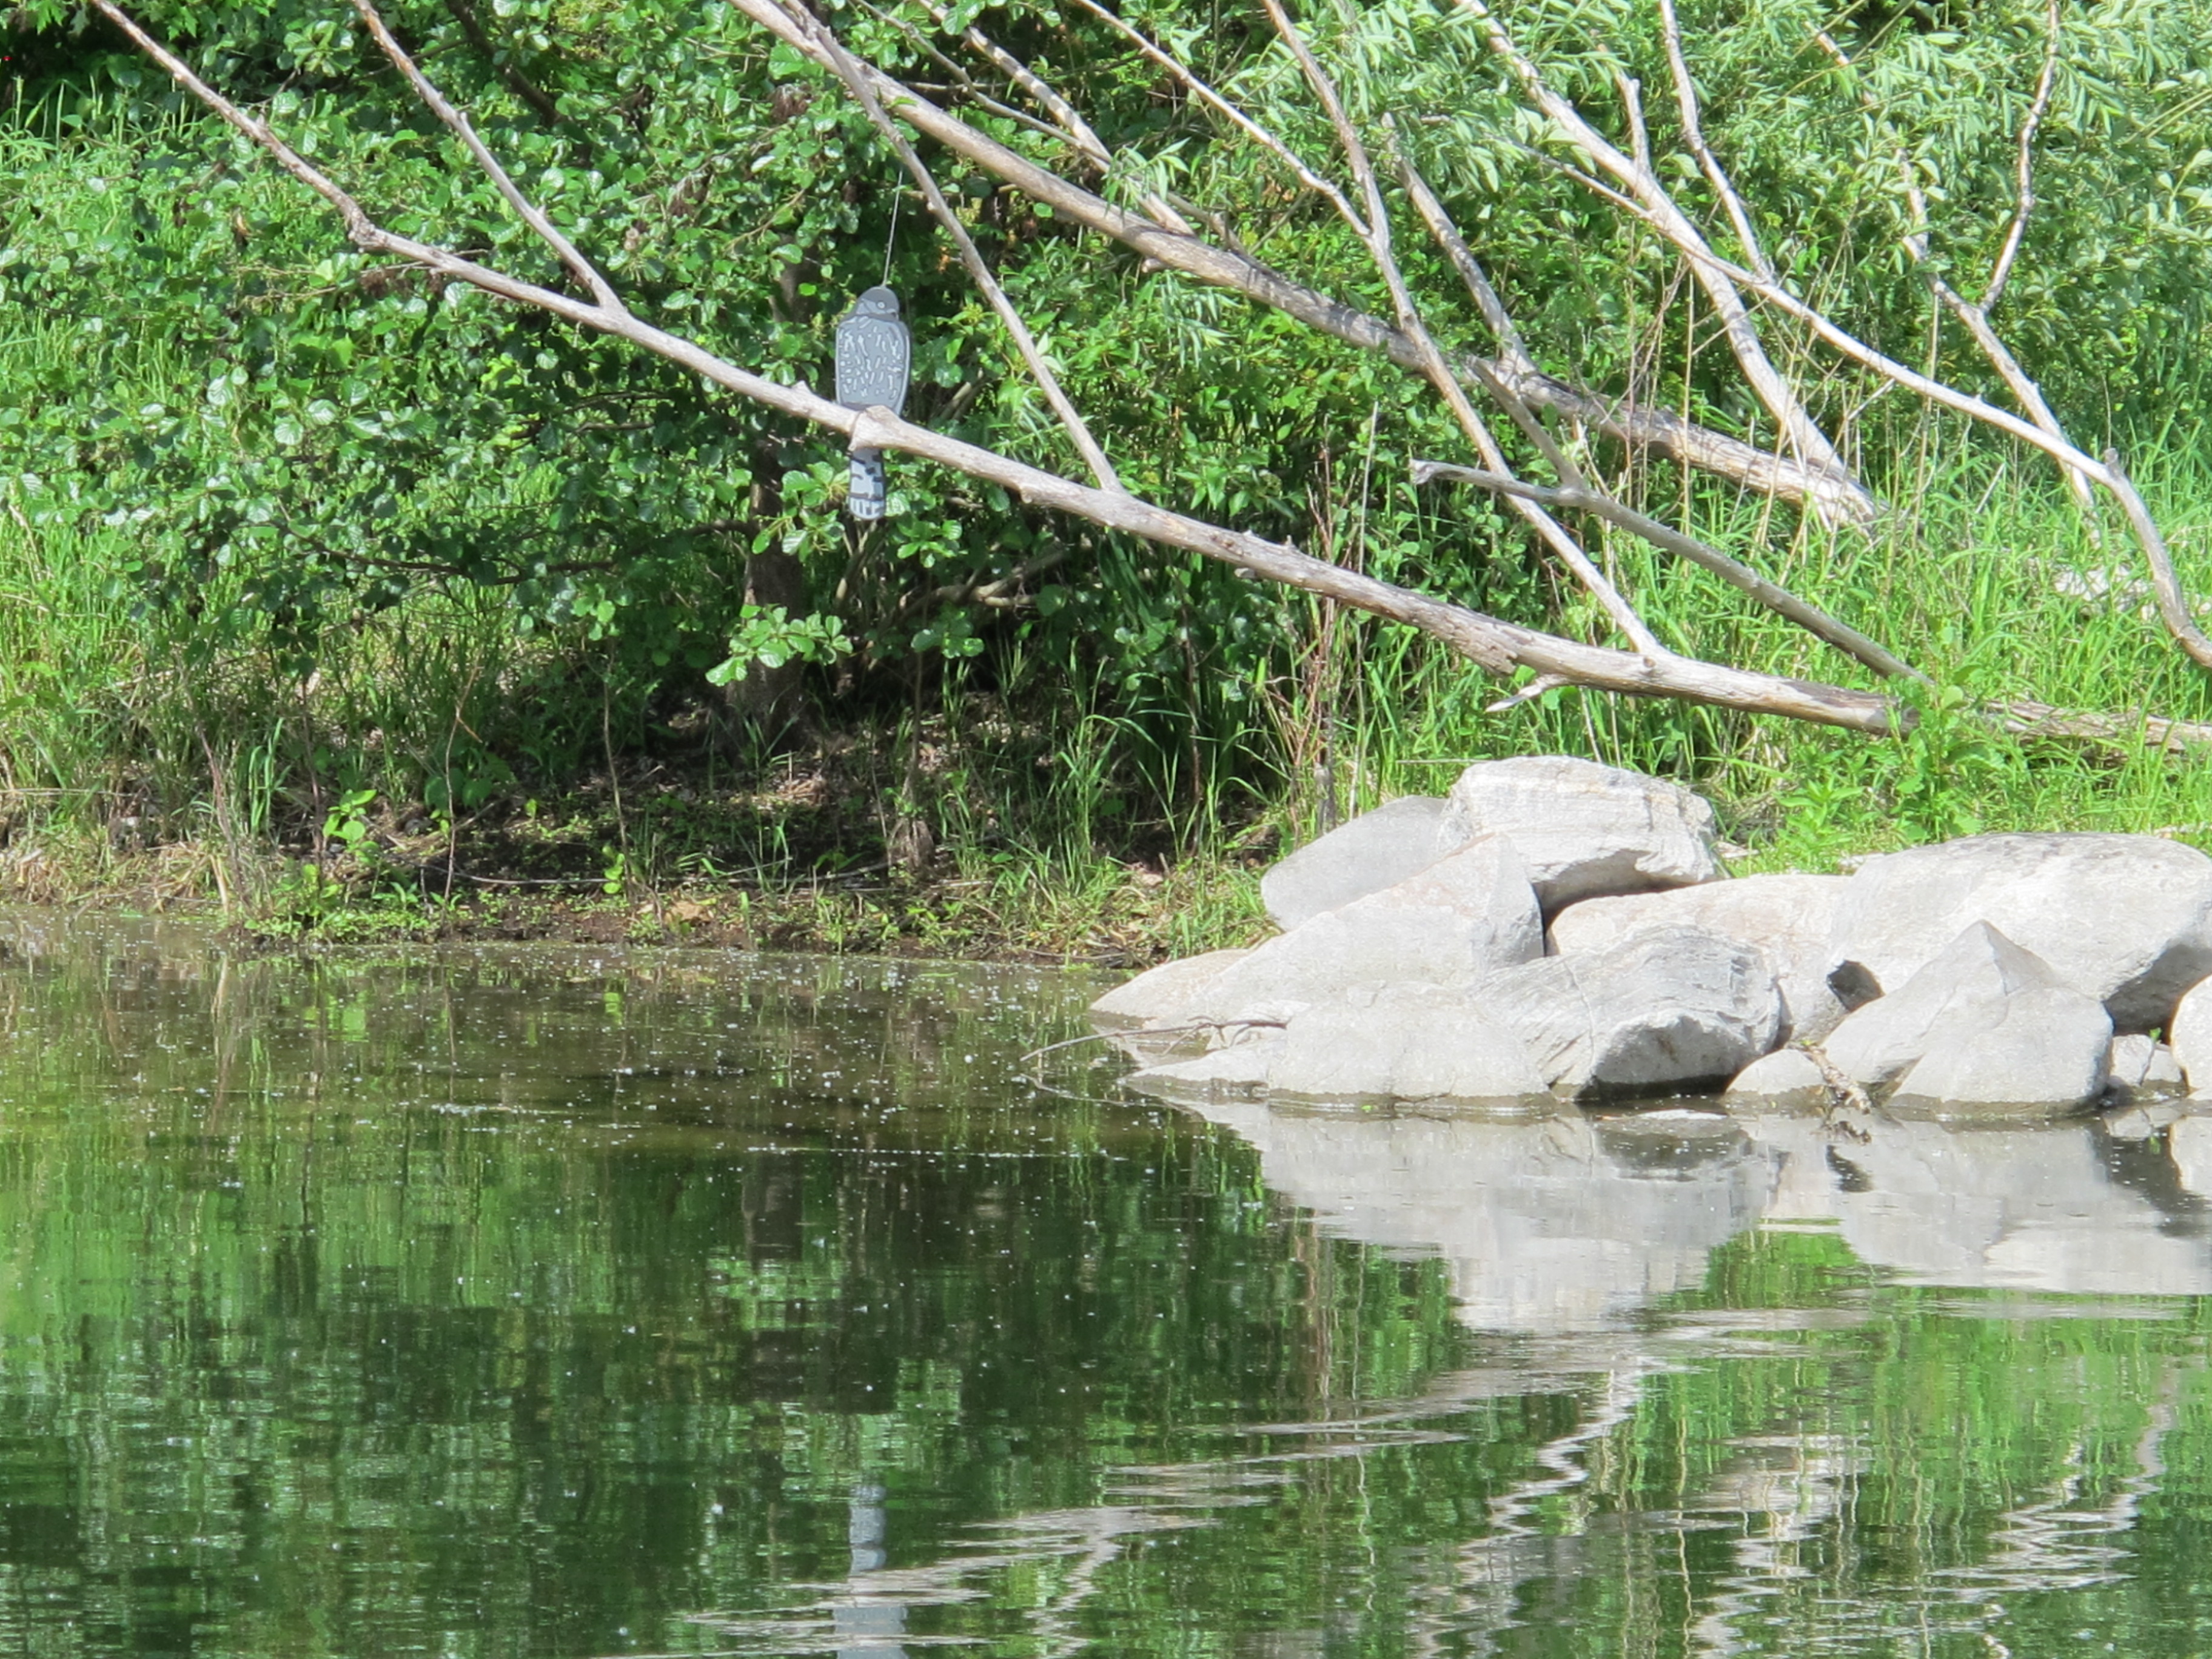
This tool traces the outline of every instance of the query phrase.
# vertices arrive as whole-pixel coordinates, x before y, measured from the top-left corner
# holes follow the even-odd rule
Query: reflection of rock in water
[[[2158,1148],[2116,1148],[2093,1122],[1990,1128],[1881,1119],[1865,1121],[1863,1138],[1835,1138],[1817,1119],[1776,1115],[1746,1121],[1751,1137],[1776,1153],[1780,1173],[1767,1214],[1775,1221],[1834,1218],[1846,1243],[1862,1260],[1927,1282],[1963,1287],[2009,1287],[2077,1294],[2201,1294],[2212,1291],[2212,1256],[2193,1202]]]
[[[1266,1182],[1340,1235],[1446,1259],[1465,1322],[1483,1328],[1545,1331],[1601,1325],[1632,1312],[1649,1299],[1702,1281],[1709,1251],[1755,1221],[1768,1193],[1769,1164],[1732,1123],[1680,1115],[1637,1128],[1601,1126],[1571,1110],[1533,1120],[1291,1111],[1255,1103],[1211,1102],[1187,1108],[1230,1128],[1260,1151]]]

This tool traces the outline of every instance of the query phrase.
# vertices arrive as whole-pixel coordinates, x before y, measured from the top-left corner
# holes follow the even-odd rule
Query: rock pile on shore
[[[1867,859],[1853,875],[1726,876],[1709,803],[1676,784],[1569,757],[1528,757],[1470,765],[1445,799],[1407,798],[1362,816],[1286,857],[1262,878],[1261,895],[1280,933],[1252,951],[1220,951],[1155,968],[1098,1000],[1093,1017],[1142,1066],[1132,1081],[1162,1091],[1261,1091],[1285,1097],[1515,1103],[1711,1092],[1797,1105],[1864,1095],[1900,1114],[1939,1117],[2051,1116],[2098,1103],[2212,1089],[2212,857],[2159,837],[2104,834],[1988,834]]]

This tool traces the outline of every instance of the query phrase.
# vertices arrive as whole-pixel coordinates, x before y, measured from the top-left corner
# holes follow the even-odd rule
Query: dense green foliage
[[[2146,759],[2124,763],[2125,785],[1947,727],[1892,750],[1695,711],[1560,696],[1496,717],[1464,666],[1200,562],[1108,538],[912,463],[894,466],[894,516],[863,540],[842,519],[837,447],[620,345],[349,252],[324,208],[173,90],[99,22],[38,3],[15,13],[0,153],[0,760],[11,820],[133,824],[150,841],[326,836],[354,799],[447,824],[508,817],[591,770],[702,756],[757,781],[778,722],[748,720],[723,683],[796,658],[827,725],[909,734],[862,819],[925,812],[958,854],[1182,841],[1220,822],[1435,781],[1406,763],[1550,746],[1705,775],[1759,841],[1810,769],[1907,836],[2022,817],[2162,823],[2212,817]],[[396,12],[402,32],[522,179],[645,313],[748,366],[821,385],[835,315],[887,268],[916,325],[916,418],[1064,470],[1074,458],[880,143],[825,79],[721,4],[508,0]],[[1457,433],[1401,371],[1285,319],[1155,271],[987,181],[945,170],[975,232],[1135,490],[1515,617],[1600,638],[1603,623],[1486,501],[1410,488],[1410,458],[1462,453]],[[2024,0],[1832,11],[1803,0],[1687,14],[1712,143],[1732,161],[1778,265],[1866,337],[1980,386],[1988,378],[1904,258],[1900,154],[1926,191],[1937,265],[1973,289],[2013,211],[2014,142],[2041,58],[2044,7]],[[2083,441],[2122,441],[2194,566],[2212,246],[2212,12],[2197,1],[2064,7],[2059,75],[2039,137],[2036,212],[1999,318]],[[1799,355],[1815,410],[1899,513],[1870,538],[1829,532],[1601,444],[1589,457],[1622,489],[1779,574],[1966,693],[2201,715],[2212,699],[2127,603],[2093,611],[2051,592],[2063,567],[2110,565],[2039,469]],[[1547,369],[1771,443],[1677,261],[1559,172],[1462,11],[1393,3],[1306,18],[1363,121],[1391,112],[1473,238]],[[335,5],[154,5],[144,20],[405,230],[550,279],[553,269]],[[1259,256],[1379,313],[1389,300],[1340,226],[1084,12],[1019,6],[975,15],[1064,87],[1121,158],[1106,189],[1169,188],[1200,204]],[[1656,144],[1676,127],[1647,8],[1565,0],[1509,10],[1522,40],[1604,128],[1626,135],[1620,76],[1638,76]],[[1604,543],[1669,644],[1734,662],[1857,683],[1852,666],[1617,535]],[[1310,155],[1328,137],[1265,22],[1163,3],[1133,15]],[[742,812],[677,848],[720,868],[805,867],[779,822]],[[837,21],[876,61],[933,83],[936,24],[853,8]],[[970,107],[971,119],[1065,166],[1059,149],[1009,118]],[[1428,293],[1451,284],[1407,226],[1399,239]],[[1488,344],[1464,306],[1431,318],[1450,344]],[[758,578],[777,555],[798,560],[804,587],[775,599]],[[1846,74],[1814,42],[1823,27],[1856,62]]]

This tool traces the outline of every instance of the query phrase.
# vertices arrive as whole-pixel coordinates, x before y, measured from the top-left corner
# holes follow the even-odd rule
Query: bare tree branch
[[[421,100],[462,143],[518,217],[556,253],[560,259],[603,307],[620,310],[621,303],[610,284],[564,234],[525,197],[468,121],[422,73],[393,36],[369,0],[353,0],[355,9],[387,58],[401,70]]]
[[[1498,474],[1431,460],[1415,460],[1411,471],[1417,486],[1439,479],[1468,483],[1501,495],[1525,499],[1560,509],[1587,512],[1619,526],[1652,544],[1709,570],[1770,609],[1885,677],[1925,680],[1926,677],[1874,641],[1705,543],[1638,512],[1607,495],[1583,487],[1548,489]]]
[[[1370,157],[1333,84],[1279,0],[1261,0],[1278,33],[1295,58],[1335,132],[1340,151],[1364,202],[1364,214],[1351,221],[1390,292],[1401,331],[1413,341],[1421,356],[1423,371],[1477,451],[1496,473],[1506,471],[1504,453],[1469,401],[1423,321],[1395,258],[1387,208]],[[1638,651],[1652,657],[1665,651],[1640,616],[1570,533],[1528,496],[1516,494],[1508,500],[1592,595]]]
[[[1918,672],[1880,645],[1706,544],[1633,509],[1607,493],[1592,487],[1507,387],[1499,386],[1495,392],[1538,444],[1559,476],[1564,489],[1548,491],[1510,477],[1502,468],[1492,467],[1488,474],[1430,461],[1414,461],[1412,474],[1417,487],[1439,477],[1474,483],[1514,500],[1589,512],[1634,533],[1649,543],[1708,569],[1782,616],[1885,676],[1924,679]],[[1401,153],[1399,159],[1406,186],[1421,215],[1480,300],[1488,283],[1446,214],[1412,163]]]
[[[1909,161],[1882,113],[1863,86],[1858,88],[1859,101],[1880,131],[1889,136],[1893,165],[1911,218],[1899,239],[1938,301],[1959,320],[2029,418],[2039,429],[2061,441],[2071,441],[2036,384],[1996,331],[1987,315],[1989,301],[1978,304],[1968,301],[1931,266],[1930,222],[1926,197]],[[2088,476],[2076,467],[2062,463],[2062,474],[2079,507],[2087,515],[2094,512]],[[1844,47],[1825,31],[1815,31],[1814,40],[1840,68],[1849,72],[1855,66]],[[2025,183],[2013,223],[2014,233],[2023,228],[2033,193]],[[2030,146],[2042,109],[2032,108],[2022,127],[2023,141]],[[2039,87],[2039,103],[2046,103],[2055,56],[2046,56],[2045,77]],[[2000,261],[2008,270],[2018,246],[2018,235],[2009,234]],[[2001,292],[2000,272],[1993,270],[1990,289]],[[1771,268],[1761,274],[1773,281]]]
[[[2167,547],[2154,517],[2119,464],[2116,451],[2107,450],[2104,462],[2094,460],[2065,437],[1912,368],[1860,340],[1788,289],[1720,256],[1701,243],[1674,240],[1666,222],[1645,210],[1640,202],[1595,179],[1585,179],[1592,190],[1626,213],[1666,235],[1695,264],[1707,267],[1804,324],[1810,332],[1844,356],[1929,402],[2008,434],[2101,485],[2114,495],[2147,561],[2161,620],[2185,653],[2202,666],[2212,669],[2212,645],[2196,622],[2185,599]]]
[[[994,65],[1050,117],[1052,122],[1103,173],[1111,171],[1115,160],[1109,149],[1080,112],[1030,67],[998,45],[972,23],[961,31],[961,39],[975,53]],[[1155,192],[1146,190],[1139,198],[1146,211],[1167,228],[1191,234],[1192,227],[1173,205]],[[951,29],[950,13],[935,0],[921,0],[923,6],[943,28]]]
[[[1147,60],[1164,70],[1190,94],[1285,165],[1305,188],[1328,202],[1347,222],[1357,224],[1358,216],[1339,187],[1316,172],[1277,137],[1224,97],[1182,63],[1096,0],[1075,0],[1078,5],[1103,21],[1131,42]]]
[[[1685,139],[1726,212],[1748,265],[1771,280],[1773,270],[1740,195],[1705,137],[1697,91],[1681,45],[1680,27],[1673,0],[1657,0],[1665,46]]]
[[[2015,171],[2016,185],[2015,208],[1999,253],[1978,306],[1984,314],[1995,307],[2005,289],[2036,200],[2033,186],[2034,141],[2051,102],[2062,45],[2062,21],[2058,0],[2047,0],[2045,57],[2037,87],[2017,138]]]
[[[1454,0],[1454,4],[1476,20],[1492,49],[1508,66],[1532,104],[1553,122],[1563,137],[1637,201],[1647,220],[1663,229],[1668,240],[1685,252],[1706,249],[1705,240],[1650,167],[1641,166],[1595,131],[1571,101],[1553,88],[1482,0]],[[1729,343],[1747,383],[1785,433],[1797,454],[1808,463],[1841,473],[1849,471],[1785,378],[1771,361],[1741,292],[1719,267],[1699,259],[1692,268],[1722,321]]]

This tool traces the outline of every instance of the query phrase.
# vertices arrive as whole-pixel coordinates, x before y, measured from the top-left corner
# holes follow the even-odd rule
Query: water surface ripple
[[[1085,1047],[1020,1057],[1077,1031],[1093,981],[1059,971],[617,951],[242,954],[188,929],[11,914],[0,932],[0,1654],[97,1655],[1457,1656],[2185,1654],[2202,1650],[2212,1555],[2212,1407],[2203,1360],[2212,1272],[2212,1119],[1988,1130],[1674,1111],[1522,1120],[1139,1099]]]

